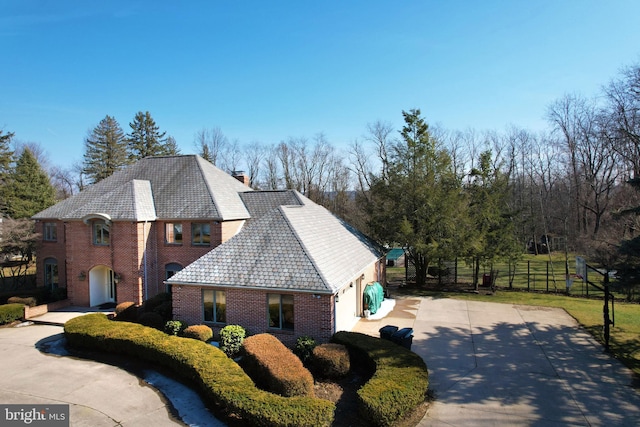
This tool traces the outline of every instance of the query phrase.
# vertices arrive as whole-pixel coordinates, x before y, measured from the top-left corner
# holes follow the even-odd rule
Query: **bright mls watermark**
[[[60,404],[44,405],[14,404],[0,404],[0,427],[11,426],[23,426],[25,425],[43,427],[69,427],[69,405]]]

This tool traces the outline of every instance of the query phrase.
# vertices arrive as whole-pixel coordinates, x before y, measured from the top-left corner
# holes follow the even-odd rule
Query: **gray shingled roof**
[[[132,165],[93,185],[81,192],[35,215],[33,219],[49,219],[78,220],[89,214],[100,213],[107,214],[114,220],[197,219],[227,220],[248,219],[250,215],[239,196],[239,192],[253,191],[251,189],[205,160],[195,155],[152,157],[143,159]],[[145,180],[149,184],[140,184]]]
[[[292,290],[322,293],[333,293],[362,273],[364,269],[383,255],[379,248],[354,229],[334,216],[327,210],[294,191],[281,192],[255,192],[260,194],[242,195],[252,208],[261,207],[266,209],[259,218],[250,220],[241,232],[171,277],[167,282],[174,285],[185,284],[258,288],[270,288],[276,290]],[[269,210],[264,207],[269,204],[265,199],[272,197],[277,200],[296,201],[294,205],[275,207]]]
[[[253,219],[259,218],[276,208],[286,205],[302,205],[303,203],[297,196],[297,192],[289,190],[277,190],[273,191],[257,191],[240,194],[240,196]]]

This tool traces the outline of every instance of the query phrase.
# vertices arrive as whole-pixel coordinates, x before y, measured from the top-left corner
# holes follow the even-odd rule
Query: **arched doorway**
[[[116,301],[116,295],[114,278],[114,274],[113,270],[105,266],[97,266],[90,270],[89,275],[90,301],[90,306],[97,306],[102,304]]]

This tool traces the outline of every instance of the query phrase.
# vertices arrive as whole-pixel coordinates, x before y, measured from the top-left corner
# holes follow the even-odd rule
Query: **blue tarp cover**
[[[379,282],[373,282],[365,287],[364,293],[364,297],[365,307],[367,307],[371,314],[375,314],[380,307],[384,298],[384,290]]]

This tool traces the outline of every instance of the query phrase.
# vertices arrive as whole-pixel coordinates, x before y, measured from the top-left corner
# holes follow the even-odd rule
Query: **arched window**
[[[177,263],[170,263],[165,266],[165,280],[166,280],[170,278],[182,269],[181,265]],[[167,284],[167,287],[166,292],[171,293],[171,285]]]

